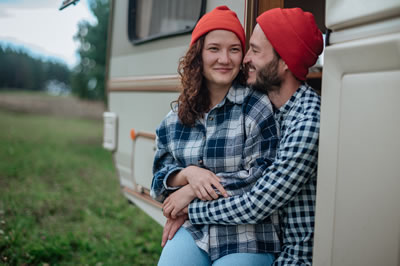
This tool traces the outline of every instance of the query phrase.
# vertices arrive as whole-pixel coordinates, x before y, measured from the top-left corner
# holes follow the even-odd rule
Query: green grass
[[[0,111],[0,264],[7,265],[155,265],[161,252],[160,244],[162,228],[138,208],[129,204],[120,191],[119,184],[112,161],[111,154],[101,147],[102,137],[102,121],[81,120],[12,113]]]

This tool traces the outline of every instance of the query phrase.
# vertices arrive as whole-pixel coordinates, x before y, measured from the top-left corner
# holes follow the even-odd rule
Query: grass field
[[[0,264],[9,265],[155,265],[161,251],[160,245],[162,228],[155,222],[135,206],[129,204],[121,194],[118,181],[112,163],[111,154],[101,147],[102,135],[102,121],[60,118],[40,115],[22,114],[0,111]]]

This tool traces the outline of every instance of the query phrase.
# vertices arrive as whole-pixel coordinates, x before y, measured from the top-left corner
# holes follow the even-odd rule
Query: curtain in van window
[[[171,34],[182,31],[188,30],[194,27],[200,15],[202,1],[194,0],[137,0],[136,5],[137,14],[136,21],[136,39],[143,39],[154,36]]]

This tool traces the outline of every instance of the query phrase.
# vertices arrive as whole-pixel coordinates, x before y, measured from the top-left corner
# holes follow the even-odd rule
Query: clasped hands
[[[211,171],[195,166],[189,166],[169,178],[168,185],[173,186],[183,186],[183,187],[171,194],[163,203],[163,215],[168,218],[163,230],[163,233],[161,246],[164,247],[166,243],[167,239],[172,239],[175,234],[188,217],[188,206],[193,199],[198,198],[202,200],[209,200],[218,199],[219,195],[216,193],[215,189],[219,191],[219,193],[225,197],[229,196],[221,184],[221,180]]]

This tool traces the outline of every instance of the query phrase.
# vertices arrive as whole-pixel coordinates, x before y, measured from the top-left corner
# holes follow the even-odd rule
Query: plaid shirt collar
[[[302,84],[290,98],[285,104],[278,109],[275,109],[274,107],[274,116],[277,122],[279,123],[284,119],[286,115],[295,105],[298,100],[302,97],[304,93],[307,89],[307,86],[304,84]]]
[[[234,83],[230,88],[227,93],[223,100],[215,106],[210,110],[208,112],[209,114],[212,110],[216,110],[221,108],[226,104],[230,103],[231,104],[236,104],[238,105],[243,104],[244,101],[249,92],[249,88],[242,85],[238,83]],[[200,120],[196,120],[195,125],[200,126],[204,125],[204,119],[198,119]]]
[[[223,100],[211,109],[210,111],[214,109],[220,108],[226,104],[228,102],[232,103],[233,104],[243,104],[244,101],[249,92],[249,88],[242,85],[238,83],[234,83],[230,88],[227,93]],[[172,108],[174,112],[177,112],[179,106],[175,105]]]
[[[222,107],[228,101],[233,104],[241,104],[243,103],[245,98],[248,93],[248,88],[236,83],[237,84],[233,84],[222,101],[212,109]]]

